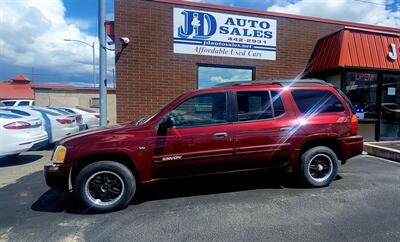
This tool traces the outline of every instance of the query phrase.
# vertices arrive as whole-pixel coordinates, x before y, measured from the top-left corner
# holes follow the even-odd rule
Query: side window
[[[275,117],[283,115],[285,111],[283,103],[281,97],[279,93],[275,91],[271,91],[272,101],[273,102],[274,114]]]
[[[12,106],[17,102],[13,101],[3,101],[3,104],[5,104],[5,106]]]
[[[182,103],[168,114],[175,119],[175,123],[176,127],[191,127],[207,125],[221,124],[227,122],[227,114],[226,93],[212,93],[208,94],[205,94],[192,97]]]
[[[245,121],[265,119],[269,119],[273,117],[271,102],[270,98],[269,91],[245,91],[243,92],[237,92],[238,116],[238,121]]]
[[[297,106],[302,113],[309,115],[321,113],[336,112],[343,112],[345,109],[343,105],[340,101],[332,92],[325,90],[292,90],[292,94]]]
[[[18,106],[29,106],[30,104],[30,102],[28,101],[20,101],[18,104]]]

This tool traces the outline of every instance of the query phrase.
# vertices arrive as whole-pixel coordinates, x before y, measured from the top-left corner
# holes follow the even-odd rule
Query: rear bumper
[[[361,154],[363,150],[363,137],[358,135],[356,136],[352,136],[339,139],[341,145],[342,155],[342,164],[343,164],[349,159],[353,157]]]
[[[44,169],[44,174],[46,182],[47,185],[52,188],[57,190],[64,191],[69,191],[71,190],[70,181],[70,176],[71,166],[69,166],[65,164],[57,165],[50,162],[45,164]]]

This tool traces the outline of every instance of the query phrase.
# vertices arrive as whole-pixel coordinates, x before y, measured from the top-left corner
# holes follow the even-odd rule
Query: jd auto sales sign
[[[276,60],[276,20],[235,15],[174,8],[174,53],[214,56],[271,60]]]

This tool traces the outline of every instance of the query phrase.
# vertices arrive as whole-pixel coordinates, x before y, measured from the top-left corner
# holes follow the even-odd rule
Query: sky
[[[93,86],[92,71],[92,48],[83,44],[63,41],[65,38],[81,40],[89,43],[96,42],[96,63],[98,62],[97,19],[97,0],[0,0],[0,81],[9,80],[13,75],[24,74],[38,83],[67,83],[79,86]],[[364,23],[396,27],[400,27],[400,0],[279,0],[187,0],[191,1],[209,3],[253,9],[287,13]],[[114,56],[113,51],[108,51],[108,77],[109,83],[113,82]],[[107,0],[107,20],[113,20],[114,16],[113,1]],[[96,76],[98,72],[96,67]]]

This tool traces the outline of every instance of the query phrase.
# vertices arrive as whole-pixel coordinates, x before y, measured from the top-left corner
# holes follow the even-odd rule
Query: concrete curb
[[[379,157],[387,159],[394,161],[400,162],[400,150],[390,148],[382,146],[382,145],[379,144],[389,143],[387,142],[365,142],[364,145],[364,151],[365,151],[370,155]]]

